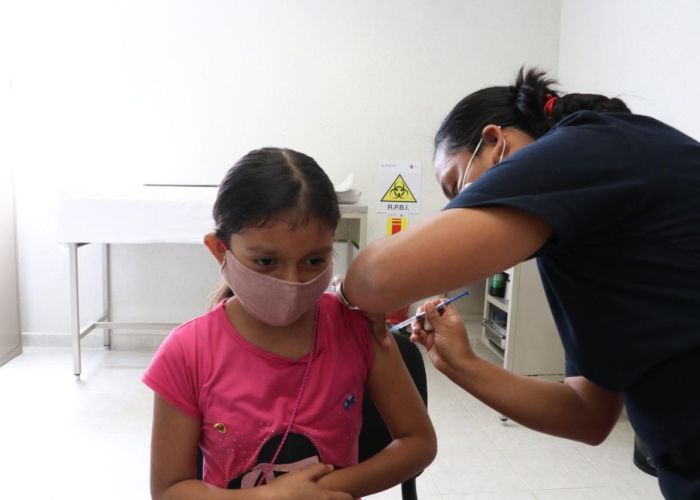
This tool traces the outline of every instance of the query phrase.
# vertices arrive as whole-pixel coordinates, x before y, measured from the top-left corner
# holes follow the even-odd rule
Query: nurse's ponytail
[[[523,66],[519,71],[514,85],[484,88],[469,95],[459,102],[444,119],[435,137],[434,147],[444,146],[449,150],[466,148],[472,152],[480,140],[483,128],[490,123],[503,127],[514,126],[536,139],[542,136],[563,118],[577,111],[588,110],[599,112],[631,112],[623,101],[618,98],[609,98],[603,95],[574,93],[561,94],[555,89],[556,81],[541,70],[534,68],[526,70]]]
[[[554,124],[566,116],[578,111],[587,110],[599,112],[621,112],[630,113],[630,110],[620,98],[611,98],[597,94],[570,93],[559,96],[552,87],[557,82],[547,76],[543,71],[536,69],[525,70],[521,67],[513,87],[516,98],[515,102],[518,110],[523,116],[532,121],[533,129],[541,128],[544,132],[537,134],[530,134],[536,138],[544,134]]]

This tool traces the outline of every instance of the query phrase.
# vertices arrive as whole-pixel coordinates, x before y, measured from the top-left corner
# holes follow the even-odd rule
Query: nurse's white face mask
[[[481,146],[484,140],[483,135],[482,136],[474,150],[465,170],[465,174],[463,179],[463,183],[460,192],[468,188],[473,182],[467,182],[471,169],[474,158],[476,157]],[[499,163],[503,160],[507,145],[506,141],[504,136],[503,140],[504,142],[503,148],[500,155],[498,163]],[[501,125],[497,127],[501,130]]]

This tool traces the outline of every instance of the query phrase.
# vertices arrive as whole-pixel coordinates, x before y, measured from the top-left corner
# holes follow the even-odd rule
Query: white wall
[[[3,12],[13,52],[9,62],[13,108],[13,164],[16,174],[20,284],[24,331],[65,333],[68,329],[67,255],[53,240],[53,209],[59,185],[98,182],[219,182],[227,168],[244,152],[265,145],[283,145],[301,150],[315,157],[335,181],[352,171],[369,209],[369,240],[384,236],[384,218],[377,215],[375,175],[381,160],[414,159],[423,163],[423,215],[437,212],[445,202],[432,175],[432,137],[442,118],[462,96],[485,85],[509,83],[523,62],[557,71],[560,3],[552,0],[366,0],[173,1],[16,1]],[[203,310],[209,290],[217,280],[216,266],[202,248],[161,246],[149,248],[116,247],[113,258],[115,319],[182,321]],[[99,254],[86,248],[84,285],[87,315],[98,311]]]
[[[696,0],[669,0],[662,2],[651,0],[562,0],[559,73],[561,82],[566,90],[582,92],[589,91],[618,96],[627,102],[633,112],[652,116],[670,124],[696,139],[700,137],[700,66],[698,62],[700,43],[700,3]]]

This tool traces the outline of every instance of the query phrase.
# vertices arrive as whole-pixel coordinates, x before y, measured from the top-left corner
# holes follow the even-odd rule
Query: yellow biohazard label
[[[387,217],[387,230],[386,234],[389,236],[397,233],[407,228],[408,221],[407,217]]]
[[[384,195],[381,199],[381,202],[388,202],[393,203],[397,202],[412,203],[418,203],[410,189],[401,175],[398,175]]]

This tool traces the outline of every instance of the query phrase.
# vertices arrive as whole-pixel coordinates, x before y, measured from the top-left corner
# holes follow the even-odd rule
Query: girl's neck
[[[308,354],[312,344],[315,318],[315,308],[310,309],[292,324],[285,326],[272,326],[264,323],[248,313],[234,296],[226,302],[225,307],[226,315],[240,336],[257,347],[274,354],[287,358],[296,360]]]

